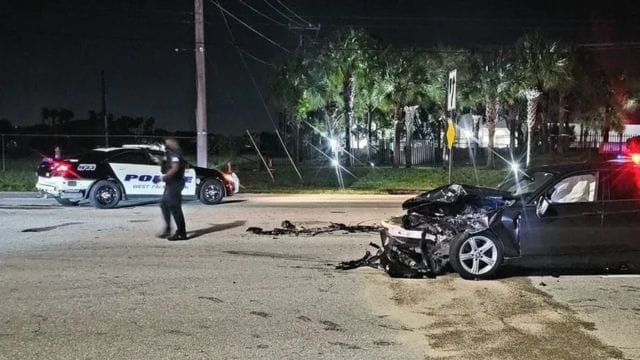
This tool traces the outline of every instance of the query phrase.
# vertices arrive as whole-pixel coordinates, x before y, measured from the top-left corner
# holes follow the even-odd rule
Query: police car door
[[[154,183],[153,178],[161,176],[160,165],[155,163],[151,158],[147,152],[134,150],[125,152],[114,156],[113,158],[109,159],[109,163],[114,173],[124,187],[125,193],[129,196],[145,196],[162,195],[164,188],[164,183]]]
[[[185,186],[181,193],[184,196],[195,196],[196,192],[196,174],[194,169],[188,166],[185,170],[184,181]],[[164,160],[165,154],[161,152],[152,151],[150,156],[159,160]],[[163,181],[159,183],[160,189],[160,195],[163,192],[165,184]],[[160,172],[160,167],[158,167],[158,172]]]
[[[196,194],[196,174],[194,169],[188,166],[185,170],[184,182],[185,184],[182,194],[184,196],[195,196]]]

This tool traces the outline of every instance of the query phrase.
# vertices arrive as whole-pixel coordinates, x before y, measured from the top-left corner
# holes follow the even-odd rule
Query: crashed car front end
[[[440,274],[449,261],[451,243],[457,238],[479,233],[499,225],[502,211],[516,201],[509,194],[495,189],[483,188],[464,185],[453,184],[430,191],[408,200],[403,204],[406,214],[400,217],[391,218],[383,222],[382,242],[383,248],[380,254],[380,265],[390,276],[427,276]]]

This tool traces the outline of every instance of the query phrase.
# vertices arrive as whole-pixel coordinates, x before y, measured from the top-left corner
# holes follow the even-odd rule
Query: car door
[[[602,203],[599,188],[598,171],[583,171],[570,174],[561,178],[549,185],[540,198],[536,200],[535,206],[526,206],[520,221],[520,240],[521,256],[542,256],[561,257],[592,252],[600,245],[602,234]]]
[[[161,175],[159,165],[153,161],[147,152],[135,150],[119,153],[109,159],[109,163],[114,173],[121,182],[128,196],[158,196],[163,193],[164,187],[164,183],[154,183],[153,178]]]
[[[605,236],[602,246],[610,249],[610,251],[623,255],[631,255],[637,258],[640,254],[640,169],[632,165],[624,165],[617,168],[613,168],[606,171],[604,176],[606,185],[608,190],[605,194],[605,198],[603,210],[603,224]]]

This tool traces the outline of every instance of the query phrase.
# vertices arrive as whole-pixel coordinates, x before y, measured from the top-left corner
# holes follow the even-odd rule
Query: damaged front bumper
[[[433,276],[442,273],[449,261],[451,244],[457,239],[488,230],[498,219],[503,208],[513,203],[495,196],[477,196],[474,192],[478,188],[467,188],[454,184],[409,200],[402,206],[408,211],[405,215],[388,219],[382,222],[384,229],[381,233],[383,247],[378,251],[379,267],[392,276]]]
[[[381,233],[381,238],[383,247],[380,256],[380,267],[391,276],[426,276],[440,274],[447,263],[449,255],[449,249],[447,236],[434,234],[425,229],[405,229],[402,224],[402,218],[392,218],[382,222],[384,229]]]

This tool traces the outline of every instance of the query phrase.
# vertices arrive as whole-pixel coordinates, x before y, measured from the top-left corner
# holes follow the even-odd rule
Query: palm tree
[[[393,166],[398,168],[400,161],[400,143],[401,135],[405,128],[408,117],[405,115],[403,120],[404,108],[407,106],[412,106],[419,105],[425,96],[424,59],[424,54],[416,55],[417,51],[393,51],[387,58],[387,67],[392,90],[387,95],[387,100],[392,104],[393,112],[393,120],[395,125]],[[407,134],[407,147],[410,146],[411,134]],[[410,155],[405,163],[410,166]],[[410,150],[404,153],[410,153]]]
[[[499,51],[484,53],[477,57],[476,62],[476,70],[478,77],[477,84],[478,97],[484,100],[483,103],[485,111],[485,125],[487,129],[488,137],[487,155],[486,166],[491,169],[494,167],[494,144],[496,125],[498,115],[501,105],[509,99],[509,83],[508,70],[512,67],[507,54],[501,48]]]
[[[550,41],[536,33],[530,35],[526,35],[517,42],[516,49],[518,75],[522,78],[523,89],[521,93],[527,98],[527,144],[526,165],[529,166],[531,161],[531,136],[537,113],[537,106],[542,93],[558,87],[563,83],[569,81],[571,77],[568,49],[556,42]]]
[[[277,69],[271,82],[271,99],[274,104],[284,115],[285,121],[292,119],[295,127],[295,155],[296,161],[300,162],[300,150],[301,142],[300,137],[301,119],[305,117],[299,115],[299,104],[303,95],[303,89],[302,85],[304,78],[304,71],[302,67],[302,59],[301,54],[297,53],[284,65]]]
[[[357,112],[361,113],[366,121],[366,129],[368,158],[371,159],[372,141],[372,133],[373,114],[376,109],[384,113],[390,112],[391,105],[388,99],[388,95],[392,90],[392,84],[387,70],[382,60],[387,52],[384,52],[369,52],[365,60],[365,66],[362,70],[359,77],[361,85],[358,88],[356,94],[356,104]]]
[[[320,54],[317,59],[326,72],[327,77],[331,78],[335,81],[340,82],[340,94],[342,101],[344,114],[345,144],[344,150],[350,155],[351,151],[351,132],[355,98],[358,85],[357,81],[360,74],[366,66],[366,55],[373,42],[370,38],[364,31],[359,30],[350,29],[346,31],[338,31],[334,33],[325,41]],[[348,155],[346,160],[349,165],[352,165],[352,157]]]

